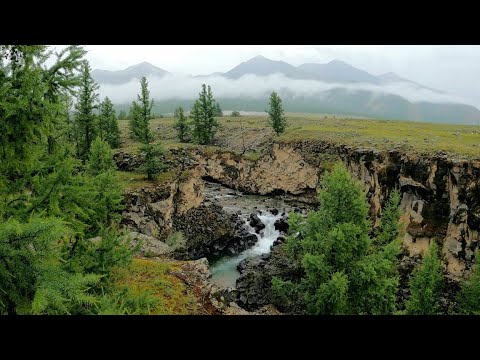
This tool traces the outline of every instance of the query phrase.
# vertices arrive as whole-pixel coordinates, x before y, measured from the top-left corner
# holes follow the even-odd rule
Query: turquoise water
[[[275,215],[267,212],[263,212],[262,215],[258,215],[259,218],[266,227],[259,234],[255,234],[254,230],[247,222],[246,225],[249,229],[249,232],[254,234],[257,236],[258,240],[255,245],[239,254],[231,257],[227,256],[219,260],[211,265],[210,269],[212,276],[212,281],[222,288],[234,288],[236,281],[240,275],[236,268],[239,263],[245,258],[257,256],[266,253],[270,253],[270,248],[273,243],[280,235],[279,231],[275,229],[274,225],[275,221],[281,218],[281,214]]]

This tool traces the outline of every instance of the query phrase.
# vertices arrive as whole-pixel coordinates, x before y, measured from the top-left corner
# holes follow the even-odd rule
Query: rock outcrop
[[[404,245],[409,255],[413,256],[420,255],[426,250],[433,239],[437,239],[441,245],[447,273],[457,278],[468,275],[473,258],[474,249],[478,247],[480,224],[480,161],[456,159],[441,152],[431,155],[406,154],[396,149],[385,151],[357,148],[320,141],[310,140],[274,143],[266,153],[256,161],[247,160],[229,152],[217,152],[207,154],[199,150],[194,150],[192,156],[198,164],[202,175],[232,188],[255,194],[294,194],[298,198],[310,203],[316,203],[316,190],[321,174],[336,160],[343,161],[351,173],[363,183],[370,205],[370,212],[374,225],[378,225],[381,219],[382,207],[393,188],[401,191],[401,207],[404,214],[402,218],[405,229]]]
[[[317,203],[316,191],[322,172],[337,160],[343,161],[351,173],[364,184],[374,225],[379,225],[383,206],[392,189],[400,189],[401,196],[402,219],[405,231],[404,242],[407,255],[413,257],[422,255],[435,238],[441,246],[447,273],[457,279],[469,275],[475,249],[478,245],[480,225],[480,161],[458,159],[442,153],[427,155],[407,154],[397,149],[386,151],[357,148],[312,140],[276,142],[256,161],[246,159],[234,153],[194,148],[178,155],[189,165],[191,175],[164,186],[142,189],[126,194],[127,210],[124,214],[125,222],[136,231],[163,240],[174,229],[185,232],[191,244],[187,258],[196,258],[213,254],[235,253],[249,245],[245,240],[228,243],[227,238],[234,236],[236,225],[223,214],[203,202],[203,178],[210,179],[232,188],[254,194],[267,195],[288,194],[311,204]],[[278,222],[277,229],[286,230],[286,222]],[[174,218],[189,224],[188,228],[180,223],[174,225]],[[202,217],[217,225],[208,226]],[[209,242],[213,235],[216,240]]]
[[[219,182],[227,186],[247,193],[263,195],[285,193],[301,197],[307,195],[306,200],[310,199],[309,195],[314,194],[318,182],[317,169],[305,162],[299,154],[289,147],[283,147],[277,144],[273,144],[269,152],[256,161],[248,160],[236,154],[229,152],[206,153],[196,149],[191,154],[203,172],[203,176]]]
[[[174,229],[181,232],[187,240],[183,248],[175,251],[175,257],[185,259],[197,259],[203,257],[216,257],[224,255],[234,255],[255,244],[257,237],[249,233],[245,230],[243,222],[235,215],[226,213],[220,205],[212,204],[207,205],[203,204],[199,207],[193,208],[183,214],[177,215],[174,220]]]
[[[270,303],[271,280],[273,276],[290,277],[294,277],[298,276],[290,261],[285,255],[282,246],[273,246],[271,254],[266,254],[251,258],[248,258],[239,263],[237,268],[241,275],[237,280],[236,284],[237,298],[237,303],[243,308],[250,311],[256,310]]]
[[[123,213],[123,223],[136,232],[155,238],[160,242],[165,240],[172,230],[174,219],[184,214],[193,208],[200,206],[204,199],[204,184],[196,169],[189,170],[188,176],[184,175],[167,184],[162,184],[157,186],[141,188],[125,193],[124,198],[126,209]]]

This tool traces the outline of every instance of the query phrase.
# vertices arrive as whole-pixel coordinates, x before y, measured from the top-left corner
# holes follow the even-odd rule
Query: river
[[[206,198],[208,201],[215,202],[222,206],[225,211],[236,214],[244,221],[246,229],[252,234],[256,234],[258,241],[250,248],[245,250],[237,255],[224,257],[219,259],[211,264],[210,269],[212,276],[212,281],[222,288],[234,288],[236,285],[236,281],[240,275],[237,270],[237,266],[243,259],[269,253],[274,242],[280,235],[279,231],[275,229],[274,223],[286,213],[294,211],[295,206],[277,197],[262,196],[256,195],[248,195],[235,190],[230,189],[218,184],[206,182]],[[255,231],[249,224],[249,215],[258,212],[258,217],[265,227],[258,235]]]

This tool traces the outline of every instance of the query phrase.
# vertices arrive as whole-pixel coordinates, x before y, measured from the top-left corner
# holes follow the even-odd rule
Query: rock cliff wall
[[[478,245],[480,225],[480,161],[455,159],[443,153],[428,155],[404,154],[400,150],[380,151],[372,149],[359,149],[322,142],[305,140],[294,142],[273,144],[269,151],[256,161],[247,160],[237,155],[227,152],[206,153],[199,150],[193,150],[191,155],[196,161],[200,174],[233,188],[248,192],[262,195],[283,193],[295,195],[307,202],[316,202],[316,190],[323,171],[337,159],[343,161],[351,173],[364,184],[370,207],[370,213],[375,224],[379,223],[383,206],[390,192],[394,189],[400,189],[402,196],[401,207],[404,214],[402,218],[405,229],[404,243],[407,253],[413,257],[425,251],[433,240],[441,245],[447,272],[455,278],[467,275],[471,264],[474,250]]]

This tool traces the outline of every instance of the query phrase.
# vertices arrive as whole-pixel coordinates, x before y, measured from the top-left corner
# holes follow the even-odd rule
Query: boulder
[[[288,216],[286,215],[281,218],[275,221],[274,225],[275,229],[282,233],[286,234],[287,233],[289,228],[288,221]]]

